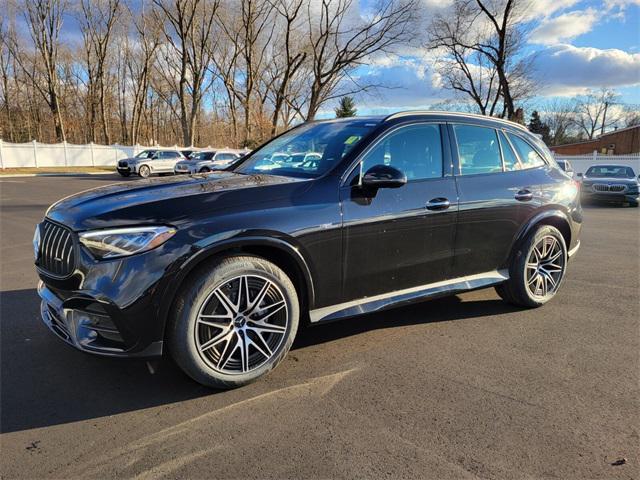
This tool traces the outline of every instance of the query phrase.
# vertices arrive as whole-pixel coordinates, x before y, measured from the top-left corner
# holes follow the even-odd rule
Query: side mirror
[[[577,178],[582,179],[583,177],[583,172],[582,174],[581,172],[577,174]]]
[[[401,187],[407,183],[407,178],[405,174],[399,170],[389,165],[379,164],[372,167],[365,173],[361,182],[362,187],[375,189],[384,188],[397,188]]]

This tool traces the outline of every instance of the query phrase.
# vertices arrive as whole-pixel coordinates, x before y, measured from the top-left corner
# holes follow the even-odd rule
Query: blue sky
[[[554,0],[532,1],[527,12],[531,32],[525,50],[526,54],[535,56],[533,75],[539,79],[538,95],[533,99],[533,103],[554,97],[568,97],[585,92],[589,88],[609,87],[619,91],[623,103],[640,104],[640,0],[606,0],[600,1]],[[361,114],[382,113],[403,108],[429,107],[452,94],[440,88],[431,66],[433,61],[427,52],[417,49],[409,54],[386,58],[370,66],[360,68],[357,73],[368,80],[396,87],[392,89],[382,88],[373,95],[359,95],[356,100]],[[452,0],[420,0],[426,14],[446,9]],[[361,0],[361,7],[367,4],[369,0]]]

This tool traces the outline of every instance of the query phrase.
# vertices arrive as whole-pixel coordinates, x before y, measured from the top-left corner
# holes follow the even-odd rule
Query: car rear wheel
[[[546,303],[554,297],[563,281],[567,264],[567,249],[564,238],[557,228],[547,225],[541,225],[530,234],[514,254],[509,269],[510,279],[496,288],[497,293],[506,301],[519,306],[532,307],[537,307]]]
[[[151,173],[150,170],[150,168],[146,165],[144,165],[140,167],[138,171],[139,176],[145,178],[149,177]]]
[[[295,337],[299,321],[299,305],[295,287],[287,275],[276,265],[259,257],[245,256],[235,256],[222,259],[200,269],[189,277],[178,296],[168,328],[167,337],[169,349],[176,362],[187,374],[200,383],[215,388],[233,388],[249,383],[266,374],[276,366],[287,354]]]

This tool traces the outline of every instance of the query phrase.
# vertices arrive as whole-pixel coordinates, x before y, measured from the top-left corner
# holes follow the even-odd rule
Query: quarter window
[[[520,137],[512,134],[508,134],[510,139],[516,150],[519,156],[524,168],[532,168],[545,165],[545,162],[538,152]]]
[[[400,170],[406,175],[408,180],[418,180],[442,177],[443,169],[443,159],[440,131],[440,126],[432,124],[419,124],[404,127],[392,133],[379,142],[372,150],[367,153],[363,161],[362,171],[365,172],[374,165],[383,164],[392,166]]]
[[[463,175],[498,172],[502,172],[502,164],[497,134],[495,130],[491,128],[481,127],[466,125],[455,125],[454,128],[457,142],[460,165],[460,170]]]
[[[506,137],[503,132],[499,132],[499,134],[502,150],[505,169],[507,171],[511,171],[518,170],[522,168],[518,159]]]

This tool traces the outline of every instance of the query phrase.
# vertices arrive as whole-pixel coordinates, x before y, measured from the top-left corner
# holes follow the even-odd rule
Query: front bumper
[[[603,192],[595,191],[589,188],[583,188],[581,191],[581,198],[587,201],[610,202],[615,203],[636,202],[640,201],[640,193],[636,190],[627,190],[620,192]]]
[[[63,299],[53,290],[49,288],[41,281],[38,286],[38,293],[41,298],[40,312],[42,321],[55,335],[69,345],[82,351],[103,356],[148,358],[160,356],[162,352],[163,341],[154,341],[142,349],[131,347],[126,335],[118,327],[119,322],[114,321],[122,315],[115,312],[113,305],[106,304],[102,301],[83,294]]]

